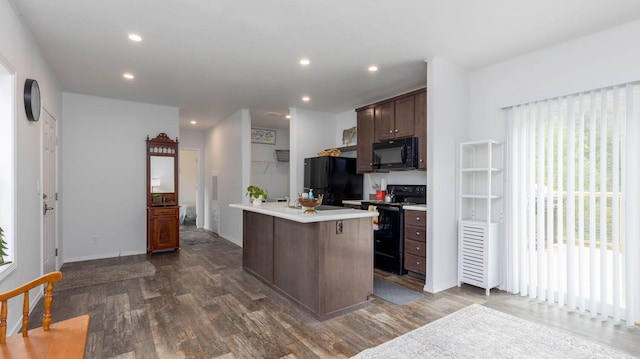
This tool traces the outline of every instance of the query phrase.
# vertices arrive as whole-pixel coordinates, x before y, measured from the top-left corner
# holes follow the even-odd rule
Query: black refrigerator
[[[321,157],[306,158],[304,161],[304,188],[306,193],[309,189],[313,189],[314,196],[323,195],[323,204],[327,205],[342,206],[342,200],[361,200],[363,192],[363,174],[356,174],[356,158],[323,156]]]

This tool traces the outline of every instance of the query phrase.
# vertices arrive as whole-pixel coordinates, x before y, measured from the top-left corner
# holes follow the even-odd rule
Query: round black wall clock
[[[41,104],[40,89],[37,81],[33,79],[26,79],[25,84],[23,98],[24,96],[25,112],[26,110],[27,119],[31,121],[38,121],[40,116]]]

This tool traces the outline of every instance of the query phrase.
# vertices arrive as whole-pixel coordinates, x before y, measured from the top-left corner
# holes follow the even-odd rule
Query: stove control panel
[[[426,185],[387,185],[387,193],[392,194],[394,198],[393,197],[393,202],[408,202],[422,204],[426,204]]]

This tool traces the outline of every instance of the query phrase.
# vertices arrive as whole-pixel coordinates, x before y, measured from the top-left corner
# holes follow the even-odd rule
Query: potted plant
[[[6,245],[8,244],[4,241],[4,235],[2,227],[0,227],[0,266],[11,263],[12,262],[5,262],[4,257],[8,254],[4,251],[8,249]]]
[[[155,204],[161,204],[163,199],[163,197],[162,193],[156,193],[152,194],[152,203]]]
[[[247,191],[246,195],[250,197],[254,206],[258,206],[261,205],[263,199],[267,199],[268,197],[267,190],[259,187],[258,186],[250,185],[251,186],[247,187]]]

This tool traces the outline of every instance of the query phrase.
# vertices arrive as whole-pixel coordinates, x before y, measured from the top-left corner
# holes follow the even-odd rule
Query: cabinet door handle
[[[420,249],[419,245],[417,248],[416,246],[416,250],[420,250]]]
[[[420,159],[419,162],[423,162],[423,159]]]
[[[400,131],[397,129],[395,129],[396,134],[398,132]]]
[[[393,130],[390,130],[389,133],[392,134],[393,132]]]
[[[416,233],[417,236],[420,236],[420,232],[418,230]]]
[[[416,220],[419,221],[420,219],[420,217],[416,217]]]
[[[415,264],[419,265],[422,263],[418,262]]]

